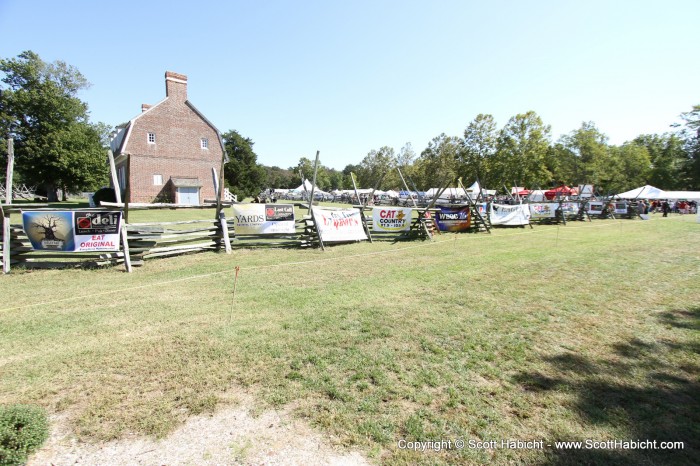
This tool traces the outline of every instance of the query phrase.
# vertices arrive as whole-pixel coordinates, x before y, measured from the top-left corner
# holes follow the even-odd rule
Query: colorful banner
[[[367,236],[363,226],[359,209],[327,209],[316,207],[312,207],[312,213],[320,235],[323,242],[337,242],[366,240]]]
[[[469,206],[461,207],[447,207],[441,206],[436,214],[435,219],[439,230],[442,231],[456,232],[467,231],[471,226],[471,215]]]
[[[295,227],[294,206],[290,204],[235,204],[232,206],[234,219],[235,233],[243,235],[246,234],[293,234],[296,232]]]
[[[408,208],[390,208],[374,207],[372,211],[373,223],[373,231],[382,232],[389,232],[406,231],[410,230],[410,226],[412,218],[412,209]]]
[[[578,215],[579,209],[579,204],[575,202],[563,202],[562,204],[561,202],[561,207],[562,211],[565,216],[574,216]]]
[[[533,219],[537,219],[556,218],[556,211],[559,205],[558,203],[531,203],[529,205],[531,217]]]
[[[490,221],[492,225],[520,226],[529,224],[530,216],[530,210],[527,204],[507,205],[491,204],[489,215]]]
[[[587,211],[589,215],[602,215],[602,214],[604,207],[604,202],[592,201],[594,202],[589,202],[587,206]]]
[[[23,228],[29,239],[34,250],[50,250],[60,252],[119,251],[119,234],[121,226],[121,212],[89,211],[22,211]]]

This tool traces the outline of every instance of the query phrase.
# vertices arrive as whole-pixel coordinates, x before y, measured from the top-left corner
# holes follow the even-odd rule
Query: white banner
[[[595,201],[593,202],[589,202],[587,206],[587,210],[589,215],[601,215],[603,211],[604,206],[604,202]]]
[[[287,204],[234,204],[232,207],[236,234],[295,234],[294,206]]]
[[[317,207],[312,207],[312,213],[320,235],[323,242],[337,242],[366,240],[367,236],[364,230],[359,209],[325,209]]]
[[[556,210],[558,207],[558,203],[529,203],[531,218],[534,219],[555,218],[556,214]]]
[[[410,230],[410,226],[412,218],[412,209],[408,208],[390,208],[374,207],[372,212],[373,220],[373,231],[382,232],[389,232],[406,231]]]
[[[628,207],[626,202],[614,202],[614,213],[617,214],[627,214],[628,212]]]
[[[491,204],[489,215],[490,221],[492,225],[520,226],[529,224],[530,216],[530,210],[527,204],[507,205]]]

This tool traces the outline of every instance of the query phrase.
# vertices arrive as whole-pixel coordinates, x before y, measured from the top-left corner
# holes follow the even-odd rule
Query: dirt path
[[[331,446],[329,441],[299,420],[293,418],[287,411],[268,411],[254,417],[249,410],[241,405],[222,409],[213,415],[195,416],[166,438],[159,440],[137,437],[97,444],[79,443],[68,429],[65,416],[55,416],[51,419],[52,429],[51,436],[44,446],[30,458],[29,465],[70,465],[75,464],[98,465],[209,465],[236,464],[271,465],[369,465],[369,461],[357,452],[343,452]]]

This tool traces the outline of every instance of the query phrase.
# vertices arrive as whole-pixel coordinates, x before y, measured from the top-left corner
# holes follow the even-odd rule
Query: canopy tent
[[[454,196],[456,198],[466,198],[466,191],[462,188],[446,188],[439,198],[444,199],[448,199]],[[443,189],[440,188],[431,188],[425,192],[425,196],[432,199],[432,198]]]
[[[613,198],[630,199],[666,199],[667,195],[664,191],[658,188],[648,185],[647,185],[628,191],[614,195]]]
[[[664,199],[674,200],[679,199],[691,200],[700,201],[700,191],[664,191]]]
[[[481,187],[478,181],[475,181],[471,186],[466,189],[467,193],[474,199],[478,196],[480,192],[484,195],[495,195],[497,191],[495,190],[489,190]]]
[[[399,198],[399,191],[389,190],[383,193],[391,198]]]
[[[529,194],[527,196],[527,200],[530,202],[543,202],[547,199],[545,195],[546,190],[531,190]]]
[[[303,192],[310,192],[312,189],[312,183],[307,180],[309,179],[305,179],[303,183],[301,185],[291,191],[296,193]]]
[[[544,192],[545,197],[549,200],[551,200],[557,197],[567,196],[574,195],[578,194],[578,188],[571,188],[567,186],[563,185],[558,187]]]

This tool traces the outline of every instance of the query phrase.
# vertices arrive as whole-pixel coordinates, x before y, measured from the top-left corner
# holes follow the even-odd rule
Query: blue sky
[[[0,0],[0,58],[14,57],[25,50],[33,50],[46,61],[62,60],[78,68],[93,85],[79,96],[89,104],[92,120],[117,125],[139,114],[141,103],[155,104],[164,98],[164,71],[169,70],[188,75],[188,98],[223,132],[234,128],[254,141],[259,162],[286,168],[320,150],[322,164],[339,169],[360,161],[371,150],[387,145],[398,150],[409,141],[418,154],[439,133],[458,136],[478,113],[491,113],[502,127],[512,115],[534,109],[551,128],[553,140],[579,127],[583,121],[593,121],[616,145],[645,133],[664,133],[681,113],[700,103],[700,62],[697,50],[700,43],[700,1],[421,1],[227,1],[156,1]]]

